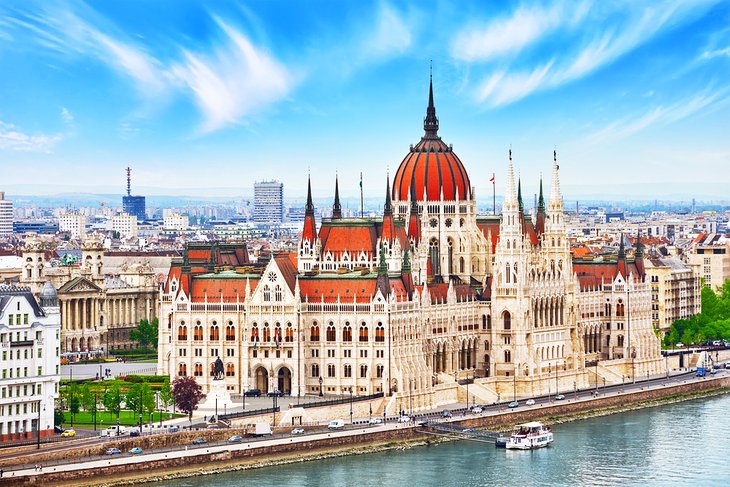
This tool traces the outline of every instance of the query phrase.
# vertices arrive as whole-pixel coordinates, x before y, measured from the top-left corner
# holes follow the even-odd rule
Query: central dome
[[[434,107],[432,81],[429,88],[429,103],[424,124],[425,134],[417,145],[412,147],[408,155],[404,158],[395,174],[392,191],[392,200],[405,201],[409,199],[412,184],[415,188],[415,196],[417,201],[454,201],[468,200],[471,198],[469,177],[462,163],[451,147],[446,145],[437,134],[439,126]]]

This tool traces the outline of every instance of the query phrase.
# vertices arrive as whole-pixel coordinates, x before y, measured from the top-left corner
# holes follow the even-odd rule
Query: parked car
[[[727,369],[730,369],[730,362],[726,362],[724,366],[726,370]]]
[[[555,399],[558,400],[563,400],[565,399],[565,395],[561,394],[559,394],[555,396]]]
[[[203,438],[197,438],[192,441],[193,446],[194,445],[197,445],[206,444],[207,442],[208,441]]]
[[[676,344],[676,347],[679,348],[683,348],[686,346],[682,343],[680,342]]]
[[[475,414],[480,414],[483,412],[483,408],[480,406],[475,406],[470,410]]]
[[[121,450],[118,448],[108,448],[105,452],[106,455],[112,455],[121,454]]]
[[[143,452],[143,450],[139,447],[135,447],[131,449],[130,448],[129,453],[135,454],[139,454]]]
[[[721,340],[714,340],[712,343],[713,346],[723,346],[723,341]]]
[[[54,431],[56,434],[60,434],[64,432],[64,428],[60,427],[62,426],[55,425],[54,427]]]
[[[374,417],[370,418],[368,423],[371,425],[375,425],[382,424],[382,419],[378,417]]]
[[[180,429],[178,425],[172,425],[167,428],[167,432],[170,433],[175,433],[179,431],[180,431]]]
[[[336,430],[343,429],[345,425],[344,420],[338,419],[334,420],[332,420],[328,425],[328,429],[332,430]]]
[[[300,435],[304,434],[305,430],[302,428],[295,428],[291,431],[291,435]]]
[[[452,415],[451,411],[447,410],[443,410],[445,411],[442,411],[442,417],[445,418],[451,418],[452,416]]]
[[[241,442],[243,437],[236,435],[229,437],[227,441],[231,443],[237,442]]]
[[[282,391],[274,390],[273,391],[269,391],[267,394],[268,397],[281,397],[283,396],[283,392]]]
[[[535,404],[535,400],[533,399],[529,399],[526,401],[526,405],[531,406]]]
[[[250,389],[246,391],[245,390],[244,396],[249,397],[260,397],[261,395],[261,391],[258,389]]]
[[[519,406],[519,402],[517,401],[513,401],[508,404],[509,409],[510,408],[517,408]]]
[[[140,432],[138,428],[132,428],[131,430],[130,428],[129,435],[131,437],[139,437],[141,433]]]
[[[411,418],[409,416],[405,415],[404,415],[400,417],[398,421],[400,423],[407,423],[411,422]]]
[[[65,429],[61,434],[62,437],[75,437],[76,435],[76,433],[74,429]]]

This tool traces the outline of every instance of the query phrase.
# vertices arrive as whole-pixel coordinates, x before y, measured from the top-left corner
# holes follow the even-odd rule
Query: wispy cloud
[[[655,106],[642,114],[624,118],[611,123],[605,127],[585,137],[585,144],[590,145],[623,139],[629,137],[654,125],[668,125],[686,118],[713,104],[716,106],[727,101],[727,90],[711,93],[709,90],[701,94],[667,105]]]
[[[522,5],[509,16],[494,20],[481,29],[469,29],[458,34],[452,44],[452,55],[455,59],[469,63],[475,71],[488,72],[474,88],[477,100],[495,106],[508,104],[540,91],[551,89],[583,77],[613,62],[667,30],[699,15],[719,0],[699,0],[691,1],[669,0],[661,3],[581,3],[576,10],[573,2],[555,4],[550,8]],[[534,50],[531,56],[526,56],[527,64],[511,63],[499,66],[499,58],[506,54],[512,54],[529,48]]]
[[[59,134],[50,135],[40,134],[27,134],[22,132],[13,124],[0,121],[0,150],[6,150],[20,152],[31,152],[50,153],[58,142],[63,141],[63,136]]]
[[[74,122],[74,118],[72,114],[69,109],[65,107],[61,107],[61,117],[66,124],[71,124]]]
[[[205,115],[205,120],[201,128],[203,132],[211,132],[229,124],[238,123],[247,115],[286,96],[293,85],[293,77],[286,67],[263,50],[257,48],[246,36],[217,17],[216,22],[225,35],[225,42],[209,54],[200,54],[185,50],[183,62],[172,67],[171,73],[174,78],[193,93],[196,103]]]
[[[712,59],[718,57],[730,57],[730,46],[724,48],[706,51],[702,52],[701,59]]]
[[[362,58],[367,59],[380,59],[393,57],[405,52],[412,46],[412,38],[411,27],[405,22],[400,13],[387,4],[383,4],[379,10],[376,21],[377,25],[375,30],[368,35],[361,48]]]

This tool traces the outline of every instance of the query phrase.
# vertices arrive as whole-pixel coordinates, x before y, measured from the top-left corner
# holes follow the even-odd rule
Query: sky
[[[644,199],[671,197],[723,198],[730,183],[730,0],[628,0],[391,2],[291,1],[206,2],[189,0],[60,1],[6,1],[0,3],[0,187],[11,194],[49,194],[63,192],[124,192],[126,166],[132,167],[133,193],[214,195],[249,194],[255,180],[283,180],[287,196],[305,195],[307,173],[318,196],[331,194],[338,173],[342,195],[357,196],[361,171],[366,195],[385,194],[385,174],[394,174],[411,145],[422,137],[431,62],[439,133],[464,162],[479,200],[491,198],[491,174],[496,173],[496,193],[503,192],[509,147],[526,194],[536,191],[541,173],[549,183],[553,151],[557,148],[564,196],[609,196]]]

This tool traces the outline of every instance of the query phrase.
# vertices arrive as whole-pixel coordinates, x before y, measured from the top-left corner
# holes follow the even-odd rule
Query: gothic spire
[[[334,205],[333,203],[332,219],[342,219],[342,213],[339,195],[338,182],[338,178],[336,174],[335,194]]]
[[[410,197],[411,207],[410,209],[412,214],[418,212],[418,204],[416,192],[416,186],[415,177],[411,177],[410,193]]]
[[[504,199],[504,206],[507,207],[508,205],[517,206],[517,202],[515,196],[515,192],[514,171],[512,159],[512,151],[510,148],[509,153],[509,161],[507,179],[507,184],[506,193]]]
[[[520,213],[524,213],[524,208],[521,190],[521,178],[518,177],[518,194],[517,194],[519,209]]]
[[[386,200],[384,208],[384,215],[391,215],[393,214],[391,198],[390,191],[389,176],[388,174],[386,181]]]
[[[554,159],[552,179],[552,184],[550,200],[551,203],[559,203],[562,208],[562,200],[560,188],[559,171],[559,166],[557,162],[557,153],[554,149]]]
[[[543,193],[543,186],[542,175],[540,178],[539,190],[538,209],[544,211],[545,209],[545,203]]]
[[[636,260],[644,258],[643,257],[643,245],[641,242],[641,235],[640,228],[637,232],[637,237],[635,253],[635,258]]]
[[[432,78],[432,66],[431,70],[429,86],[429,102],[426,116],[424,120],[424,129],[426,138],[438,138],[437,134],[439,126],[439,122],[436,116],[433,93]]]
[[[626,255],[625,247],[624,242],[624,237],[623,233],[621,233],[620,238],[620,244],[618,254],[618,260],[625,259]]]
[[[309,215],[310,214],[314,215],[314,206],[312,201],[311,184],[311,178],[308,174],[308,187],[307,200],[305,210],[305,214]]]

